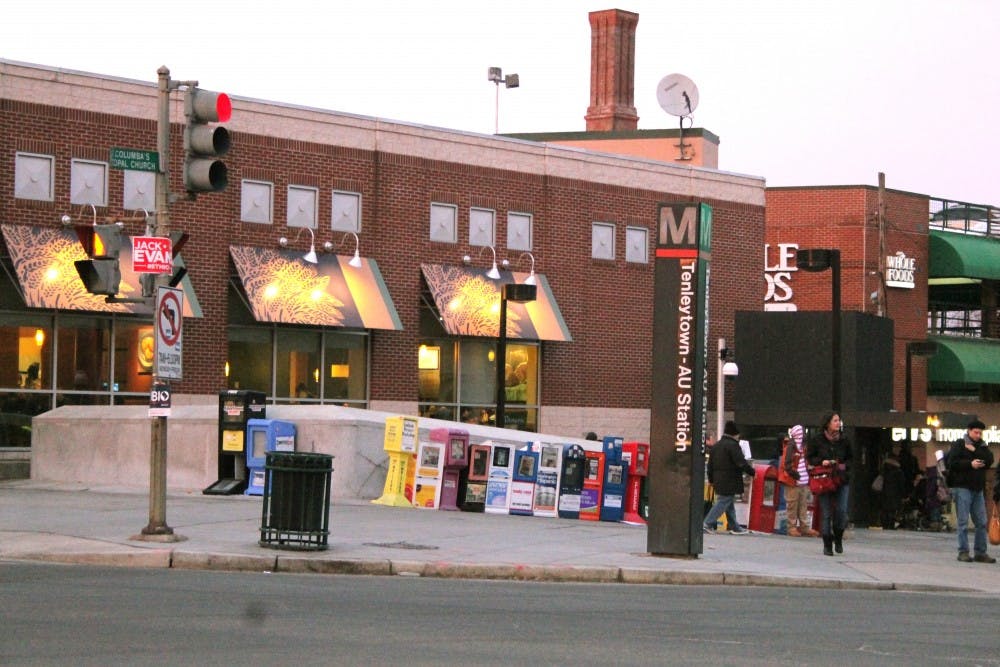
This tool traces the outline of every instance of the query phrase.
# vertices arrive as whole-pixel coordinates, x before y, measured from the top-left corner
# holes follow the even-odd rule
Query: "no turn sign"
[[[182,379],[182,336],[183,314],[183,290],[164,286],[158,287],[155,314],[155,324],[156,340],[154,373],[159,378]]]

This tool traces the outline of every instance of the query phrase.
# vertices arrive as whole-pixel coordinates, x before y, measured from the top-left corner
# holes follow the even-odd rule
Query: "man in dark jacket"
[[[725,424],[724,434],[711,449],[707,467],[708,480],[714,487],[716,501],[704,520],[704,532],[715,533],[715,526],[720,516],[725,512],[730,533],[737,535],[748,534],[748,530],[739,525],[734,506],[735,496],[744,492],[743,474],[753,475],[753,469],[747,462],[738,441],[740,431],[734,422],[730,421]]]
[[[956,508],[958,543],[958,560],[964,562],[996,563],[996,559],[987,554],[987,523],[984,492],[987,469],[991,467],[994,461],[993,455],[982,439],[982,432],[985,427],[984,423],[977,419],[969,423],[966,435],[952,445],[946,460],[948,478]],[[974,556],[970,557],[967,530],[970,514],[975,528],[974,545]]]

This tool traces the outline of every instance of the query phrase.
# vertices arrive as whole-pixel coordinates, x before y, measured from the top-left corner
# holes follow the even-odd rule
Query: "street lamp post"
[[[831,330],[832,338],[831,346],[832,378],[832,403],[831,407],[835,412],[841,410],[841,316],[840,259],[840,249],[798,249],[796,257],[797,268],[811,272],[822,272],[829,268],[832,272],[832,326]]]
[[[717,397],[716,402],[717,422],[715,436],[716,441],[721,437],[724,429],[725,415],[725,381],[727,377],[734,377],[738,375],[738,367],[735,362],[727,361],[729,351],[726,346],[726,340],[723,338],[718,338],[718,345],[717,382]]]
[[[912,341],[907,343],[906,348],[905,389],[905,411],[910,413],[912,405],[912,357],[916,356],[921,357],[929,357],[936,354],[938,347],[937,343],[932,341]]]
[[[499,428],[505,428],[505,403],[506,393],[505,388],[506,376],[505,371],[507,332],[507,301],[523,302],[534,301],[537,295],[537,286],[533,284],[506,283],[501,286],[499,330],[496,348],[496,396],[495,425]]]

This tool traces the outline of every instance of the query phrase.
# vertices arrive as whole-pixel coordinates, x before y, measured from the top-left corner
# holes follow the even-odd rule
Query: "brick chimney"
[[[638,14],[617,9],[589,12],[589,19],[592,30],[591,71],[591,99],[585,118],[587,132],[636,130],[638,117],[634,102],[635,33],[638,21]]]

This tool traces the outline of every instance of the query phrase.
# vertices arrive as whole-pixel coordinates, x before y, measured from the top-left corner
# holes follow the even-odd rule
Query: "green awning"
[[[929,234],[929,278],[968,278],[1000,280],[1000,240],[992,238],[961,233],[936,230],[931,230]]]
[[[928,380],[933,383],[983,384],[1000,384],[1000,340],[949,336],[928,336],[928,340],[938,344],[938,352],[928,359]]]

